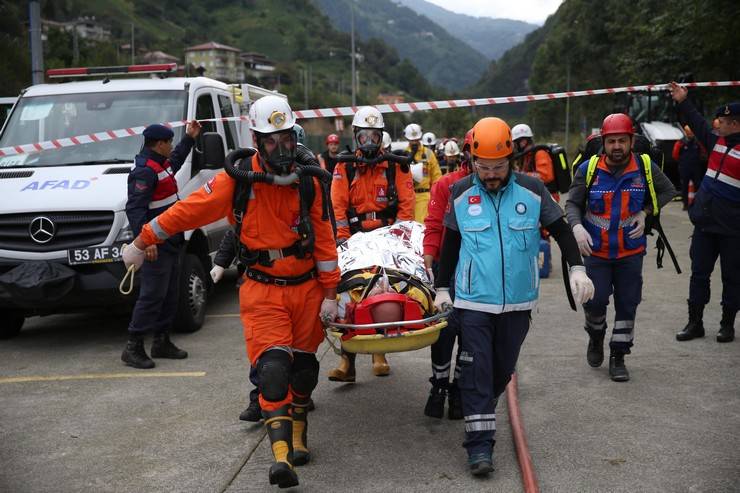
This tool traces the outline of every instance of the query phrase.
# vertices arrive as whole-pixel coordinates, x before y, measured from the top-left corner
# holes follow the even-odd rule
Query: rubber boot
[[[125,348],[121,356],[121,360],[128,366],[140,369],[150,369],[155,367],[155,362],[146,354],[144,346],[143,335],[137,334],[129,333],[129,337]]]
[[[441,385],[431,378],[432,386],[429,396],[424,409],[424,415],[434,418],[441,419],[444,415],[444,407],[447,394],[447,385]]]
[[[462,406],[462,402],[460,390],[454,381],[448,392],[448,419],[453,420],[461,420],[464,416]]]
[[[343,351],[341,355],[339,366],[329,372],[328,377],[330,381],[334,381],[352,383],[356,381],[355,361],[356,355],[353,353],[347,353]]]
[[[693,303],[688,302],[689,321],[682,331],[676,334],[676,339],[679,341],[687,341],[696,338],[704,337],[705,333],[703,322],[703,315],[704,305],[693,304]]]
[[[737,311],[728,309],[723,306],[722,317],[720,324],[720,329],[716,337],[717,342],[724,343],[734,341],[734,325]]]
[[[384,354],[372,354],[372,360],[373,374],[377,377],[388,376],[390,372],[390,368]]]
[[[155,333],[151,349],[151,354],[153,358],[179,359],[183,359],[187,358],[188,354],[187,352],[179,348],[172,343],[167,333]]]
[[[265,425],[270,442],[275,462],[271,466],[269,470],[269,483],[273,485],[277,484],[281,488],[287,488],[295,486],[299,484],[297,475],[293,468],[292,461],[293,452],[292,447],[292,439],[293,421],[289,412],[290,408],[287,405],[273,411],[262,411],[265,418]]]
[[[292,405],[293,428],[292,432],[293,462],[294,466],[301,466],[307,464],[310,460],[310,453],[307,447],[307,418],[309,407],[310,397],[294,397]]]
[[[610,356],[609,365],[609,373],[612,380],[616,382],[627,382],[630,378],[629,373],[624,363],[624,354],[617,352],[612,352]]]
[[[605,336],[605,331],[599,332],[589,332],[589,342],[587,348],[587,361],[590,366],[596,368],[602,365],[604,358],[604,349],[603,344]]]
[[[259,422],[262,418],[262,410],[259,403],[258,399],[250,401],[249,406],[240,414],[239,419],[243,421],[252,422]]]

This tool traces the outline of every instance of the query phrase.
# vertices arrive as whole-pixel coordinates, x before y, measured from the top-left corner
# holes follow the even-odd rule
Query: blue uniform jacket
[[[535,307],[539,288],[539,273],[538,258],[540,234],[539,225],[547,226],[563,216],[563,212],[539,179],[514,172],[506,184],[497,192],[488,192],[476,173],[459,181],[453,186],[448,212],[445,218],[445,226],[459,232],[461,236],[461,245],[459,258],[455,272],[455,307],[492,313],[527,310]]]
[[[152,200],[152,195],[157,185],[158,179],[156,173],[146,165],[147,160],[151,159],[163,165],[168,159],[161,155],[147,148],[143,148],[141,152],[135,157],[135,165],[130,172],[128,178],[128,198],[126,206],[127,217],[134,236],[138,236],[144,224],[168,209],[172,204],[154,209],[149,209],[149,204]],[[169,158],[169,162],[173,174],[179,170],[190,152],[195,141],[186,134],[172,152]],[[184,234],[180,233],[167,239],[161,247],[175,253],[184,242]]]

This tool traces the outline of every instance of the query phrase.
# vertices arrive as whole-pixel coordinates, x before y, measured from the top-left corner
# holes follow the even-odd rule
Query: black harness
[[[388,162],[388,166],[386,172],[386,179],[388,183],[387,197],[388,201],[386,207],[379,211],[361,213],[357,213],[356,209],[350,206],[347,211],[348,222],[351,234],[363,231],[362,226],[362,221],[369,220],[380,220],[383,226],[387,226],[395,222],[398,212],[398,195],[396,185],[396,168],[397,164],[393,162]],[[349,189],[354,181],[356,171],[356,164],[353,162],[345,162],[348,184]]]

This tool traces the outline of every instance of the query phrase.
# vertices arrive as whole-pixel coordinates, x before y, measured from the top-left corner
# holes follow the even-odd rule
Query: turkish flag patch
[[[473,195],[468,197],[468,204],[480,204],[481,202],[481,196],[479,195]]]

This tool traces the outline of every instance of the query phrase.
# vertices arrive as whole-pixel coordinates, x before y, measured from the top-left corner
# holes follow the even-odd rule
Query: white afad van
[[[109,140],[79,139],[80,144],[46,151],[0,157],[0,339],[16,336],[28,316],[132,306],[137,293],[125,297],[118,290],[125,272],[120,256],[121,245],[134,239],[125,214],[128,174],[144,140],[140,135]],[[187,196],[222,170],[224,153],[251,144],[247,122],[218,120],[241,115],[240,92],[225,83],[206,78],[108,78],[119,67],[86,71],[98,79],[32,86],[22,93],[0,132],[0,148],[62,139],[101,132],[145,126],[149,124],[194,119],[207,120],[192,152],[176,175],[181,199]],[[196,332],[203,323],[210,282],[211,259],[229,226],[225,219],[187,233],[181,261],[179,308],[173,331]],[[271,93],[251,86],[244,96],[247,104],[253,93]],[[122,67],[124,72],[147,72],[146,66]],[[183,135],[184,127],[174,127],[176,144]]]

